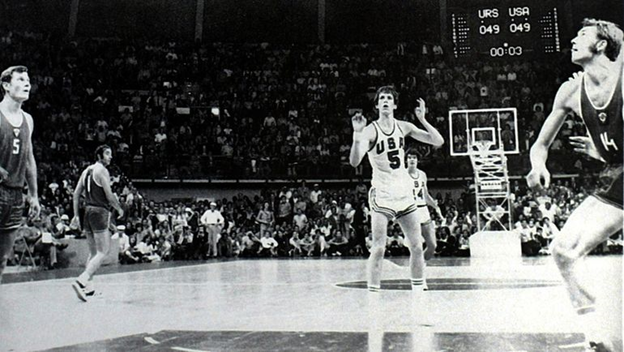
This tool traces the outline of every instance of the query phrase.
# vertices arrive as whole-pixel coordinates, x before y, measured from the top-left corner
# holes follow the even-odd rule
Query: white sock
[[[414,278],[410,279],[412,291],[418,291],[422,292],[423,290],[423,286],[425,282],[425,279],[423,278]]]
[[[79,283],[84,287],[86,287],[88,283],[89,279],[88,275],[84,272],[75,280]]]
[[[380,290],[380,285],[370,285],[370,284],[366,287],[368,287],[368,291],[371,292],[378,293]]]
[[[90,280],[88,280],[85,286],[86,286],[85,289],[88,292],[94,291],[94,285],[92,279]]]
[[[425,300],[426,296],[424,289],[424,279],[420,278],[416,279],[412,278],[411,280],[412,298],[412,308],[415,320],[417,324],[430,324],[429,320],[427,303]]]

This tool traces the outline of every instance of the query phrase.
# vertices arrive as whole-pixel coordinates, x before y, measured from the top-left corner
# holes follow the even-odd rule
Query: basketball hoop
[[[494,144],[494,142],[489,140],[483,140],[479,141],[475,141],[471,144],[470,153],[471,155],[478,154],[479,154],[479,156],[483,157],[488,154],[492,153],[493,152],[489,150]]]
[[[493,205],[499,212],[496,223],[496,230],[512,231],[512,213],[510,197],[509,177],[507,169],[507,154],[519,154],[517,112],[516,108],[494,108],[489,109],[453,110],[449,111],[449,128],[450,152],[451,156],[468,156],[472,165],[474,173],[476,210],[478,231],[490,231],[492,226],[491,215],[486,210]],[[502,137],[502,130],[513,133],[514,141],[507,145]]]

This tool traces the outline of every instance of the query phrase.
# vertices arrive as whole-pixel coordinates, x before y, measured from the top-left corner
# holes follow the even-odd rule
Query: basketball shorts
[[[94,206],[87,206],[85,210],[84,219],[84,224],[83,228],[85,232],[90,233],[100,233],[109,230],[110,219],[111,217],[111,213],[108,209],[100,207]]]
[[[5,187],[0,184],[0,231],[10,231],[19,228],[22,224],[22,219],[25,207],[24,202],[24,198],[22,189]]]
[[[616,165],[609,165],[600,173],[600,182],[601,188],[597,190],[594,194],[595,197],[602,201],[617,207],[623,210],[623,176],[622,174],[623,168],[621,163]]]
[[[416,213],[418,220],[420,224],[426,224],[430,222],[431,218],[429,210],[427,206],[425,205],[418,205],[417,208]]]
[[[408,192],[399,195],[390,193],[386,191],[375,189],[377,188],[371,188],[369,192],[369,206],[371,210],[385,215],[390,219],[397,219],[410,213],[416,211],[417,207],[414,201],[413,194]]]

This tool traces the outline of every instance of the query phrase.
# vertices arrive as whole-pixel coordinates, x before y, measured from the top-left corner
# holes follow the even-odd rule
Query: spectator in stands
[[[527,220],[522,220],[520,226],[514,230],[519,234],[521,240],[521,244],[522,254],[528,256],[534,256],[538,254],[541,247],[539,243],[535,238],[534,231],[530,228]]]
[[[257,253],[259,249],[259,245],[260,241],[252,231],[248,231],[242,236],[241,241],[242,249],[239,255],[241,257],[253,257],[257,256]]]
[[[218,242],[218,257],[224,258],[222,257],[224,257],[228,258],[233,256],[234,250],[234,241],[231,237],[229,233],[224,230],[221,232],[221,236]]]
[[[300,245],[303,253],[305,256],[309,257],[313,256],[315,251],[317,251],[317,242],[314,236],[311,232],[306,232],[304,236],[300,241]]]
[[[224,225],[224,218],[219,210],[216,209],[218,203],[211,201],[209,206],[211,207],[202,215],[200,222],[206,227],[208,248],[207,257],[216,257],[218,253],[217,242],[218,244],[218,238]]]
[[[282,225],[287,224],[292,222],[292,205],[290,201],[285,194],[280,196],[279,201],[277,208],[278,211],[277,216],[276,224],[281,226]]]
[[[295,231],[293,231],[292,235],[289,240],[290,249],[288,255],[292,257],[297,256],[301,256],[302,252],[301,241],[299,237],[299,233],[300,233],[296,227],[295,226]]]
[[[115,233],[111,237],[112,240],[118,241],[119,247],[119,254],[118,256],[120,263],[124,264],[129,263],[136,263],[139,259],[133,256],[130,250],[131,249],[130,244],[130,240],[129,236],[125,232],[126,228],[125,225],[117,225]]]
[[[263,233],[267,231],[271,231],[272,228],[275,222],[274,214],[270,209],[270,204],[267,202],[265,202],[262,209],[258,213],[255,220],[260,226],[260,233]]]
[[[336,230],[334,235],[327,241],[327,254],[331,256],[335,255],[340,256],[346,255],[348,252],[348,244],[349,242],[347,237],[343,235],[343,234],[340,230]]]
[[[308,227],[308,219],[307,217],[301,209],[297,209],[296,214],[293,218],[293,225],[301,231],[303,232],[307,231]]]
[[[257,255],[261,257],[277,257],[277,248],[278,244],[276,240],[272,236],[270,231],[265,231],[265,232],[260,240],[260,246]]]

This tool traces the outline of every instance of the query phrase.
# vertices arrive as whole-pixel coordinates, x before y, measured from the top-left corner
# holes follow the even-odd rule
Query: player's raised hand
[[[352,118],[352,124],[354,131],[354,132],[358,133],[363,131],[366,126],[367,122],[366,118],[363,116],[361,112],[357,112]]]
[[[418,105],[415,109],[415,113],[418,120],[422,122],[425,121],[426,105],[425,101],[421,98],[417,99]]]
[[[530,172],[526,177],[527,182],[528,186],[532,189],[539,190],[548,188],[550,184],[550,174],[548,170],[544,167],[540,168],[533,168]]]
[[[570,136],[569,139],[570,143],[574,149],[572,149],[576,152],[585,154],[593,158],[598,160],[602,160],[602,158],[591,138],[587,136]]]

